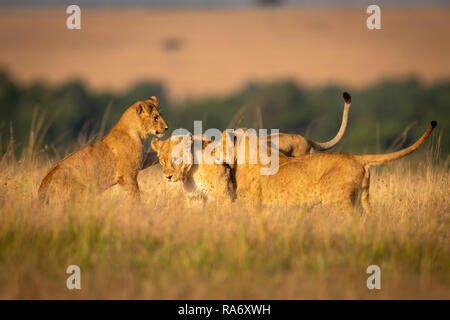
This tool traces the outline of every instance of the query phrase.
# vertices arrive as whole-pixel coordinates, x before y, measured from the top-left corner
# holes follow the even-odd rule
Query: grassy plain
[[[366,218],[339,215],[319,207],[307,212],[282,209],[262,213],[233,206],[228,208],[217,204],[210,204],[203,210],[188,208],[179,184],[166,182],[158,165],[142,171],[138,177],[143,194],[143,204],[130,203],[116,186],[95,199],[80,199],[66,210],[40,207],[36,199],[38,185],[50,166],[50,162],[26,157],[17,160],[8,152],[0,162],[0,298],[57,298],[155,299],[180,298],[197,299],[242,298],[271,299],[338,298],[348,299],[411,298],[450,299],[450,178],[448,162],[436,161],[430,150],[427,155],[413,160],[404,159],[372,171],[371,194],[374,215]],[[66,267],[72,264],[80,265],[82,289],[70,291],[66,288]],[[373,264],[379,265],[382,273],[381,290],[367,290],[366,285],[366,268]]]

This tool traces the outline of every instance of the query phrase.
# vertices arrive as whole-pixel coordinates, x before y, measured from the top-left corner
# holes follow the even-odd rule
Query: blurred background
[[[440,122],[432,144],[440,146],[441,156],[448,157],[450,142],[448,131],[450,120],[450,8],[447,1],[376,1],[381,8],[381,30],[368,30],[366,26],[368,1],[225,0],[81,1],[72,2],[23,0],[13,2],[0,0],[0,158],[10,144],[18,155],[31,145],[40,153],[58,158],[106,133],[131,103],[154,95],[158,97],[163,114],[172,130],[181,127],[192,130],[194,120],[203,120],[203,128],[253,127],[278,128],[283,132],[299,133],[317,141],[328,141],[338,132],[343,110],[342,91],[349,91],[353,97],[347,132],[342,141],[334,150],[363,153],[392,151],[415,141],[433,119]],[[81,30],[67,30],[66,25],[66,6],[77,3],[81,8]]]

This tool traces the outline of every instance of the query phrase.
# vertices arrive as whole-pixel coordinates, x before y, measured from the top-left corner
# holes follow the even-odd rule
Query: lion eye
[[[158,121],[159,120],[159,116],[154,116],[154,121]]]

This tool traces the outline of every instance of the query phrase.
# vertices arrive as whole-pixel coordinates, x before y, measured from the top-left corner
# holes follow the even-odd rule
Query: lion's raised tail
[[[432,121],[429,128],[427,130],[414,144],[409,147],[396,152],[384,154],[357,155],[357,158],[361,161],[366,165],[380,164],[396,160],[405,156],[411,153],[420,147],[426,140],[429,137],[433,130],[437,125],[437,121]]]
[[[335,137],[329,141],[321,143],[322,142],[316,142],[311,140],[312,146],[315,151],[325,151],[332,148],[333,147],[338,143],[339,143],[343,136],[346,130],[348,119],[348,114],[351,103],[351,96],[349,93],[345,92],[344,91],[343,96],[345,104],[344,105],[344,110],[341,125],[339,130]]]

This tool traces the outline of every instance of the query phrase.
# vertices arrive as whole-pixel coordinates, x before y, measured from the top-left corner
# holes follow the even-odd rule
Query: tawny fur
[[[344,103],[344,111],[340,128],[336,136],[328,142],[318,142],[305,138],[298,134],[278,133],[278,148],[279,152],[289,157],[298,157],[303,155],[320,151],[325,151],[330,149],[340,142],[346,130],[348,119],[348,115],[351,103],[351,95],[345,92],[343,93]],[[268,135],[268,143],[270,144],[272,139],[275,134]],[[271,144],[271,147],[276,148],[273,144]]]
[[[187,143],[187,147],[193,155],[193,147],[195,139],[201,139],[204,148],[209,142],[203,140],[203,136],[194,136],[190,135],[188,142],[183,141],[183,136],[173,136],[163,141],[156,138],[152,139],[152,148],[157,151],[159,161],[162,166],[164,175],[169,181],[173,182],[182,181],[184,190],[189,198],[195,202],[199,201],[203,204],[208,200],[213,200],[218,201],[224,204],[229,204],[235,199],[234,188],[231,177],[231,167],[221,164],[205,164],[207,163],[198,164],[181,162],[175,164],[172,157],[172,151],[174,147],[180,144]]]
[[[345,133],[348,121],[348,115],[351,104],[351,95],[345,92],[343,93],[344,103],[344,109],[340,128],[336,136],[328,142],[317,142],[306,138],[298,134],[289,134],[285,133],[271,134],[267,136],[268,147],[278,150],[279,153],[289,157],[296,157],[316,152],[329,150],[339,143]],[[157,163],[158,161],[157,154],[151,151],[146,154],[142,170]],[[225,132],[224,131],[223,138],[225,142],[226,137]],[[278,143],[273,142],[276,135]],[[240,129],[246,131],[245,127]]]
[[[437,124],[434,120],[422,137],[410,147],[393,153],[374,155],[359,155],[347,153],[325,153],[311,154],[296,158],[287,157],[280,155],[278,172],[273,175],[260,175],[261,164],[238,164],[234,166],[230,176],[225,176],[225,181],[234,183],[236,200],[244,205],[258,208],[277,206],[294,206],[311,207],[318,204],[343,212],[352,211],[359,202],[366,213],[370,214],[371,210],[369,200],[370,175],[369,166],[393,161],[409,154],[421,146],[430,135]],[[177,179],[182,179],[190,172],[182,169],[183,165],[174,165],[171,161],[171,150],[177,144],[160,141],[161,145],[166,144],[164,149],[160,148],[158,152],[159,157],[166,174],[177,175]],[[201,164],[202,170],[210,174],[203,179],[215,181],[223,175],[217,174],[217,168],[207,164]],[[229,196],[231,201],[232,194],[223,193],[222,198]]]
[[[137,181],[137,176],[143,162],[143,141],[151,134],[161,136],[168,128],[166,123],[157,108],[158,103],[156,97],[143,101],[138,101],[126,110],[116,125],[101,140],[87,146],[69,155],[54,166],[44,178],[38,190],[38,195],[41,201],[48,203],[64,203],[73,196],[88,192],[99,193],[116,184],[120,185],[132,199],[139,199],[139,189]]]

